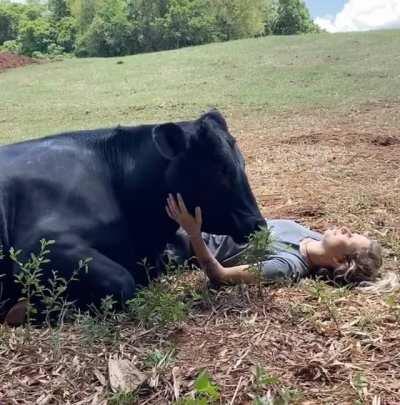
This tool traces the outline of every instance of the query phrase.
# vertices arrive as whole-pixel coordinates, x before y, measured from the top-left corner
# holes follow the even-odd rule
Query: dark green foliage
[[[70,52],[74,51],[77,34],[77,24],[75,19],[71,17],[65,17],[56,22],[56,28],[57,34],[56,41],[57,45],[61,47],[65,52]]]
[[[301,0],[48,0],[47,4],[32,0],[26,4],[15,4],[0,0],[0,45],[4,44],[4,49],[29,55],[71,53],[84,57],[97,56],[107,57],[177,48],[208,43],[273,34],[289,34],[316,31],[316,27],[311,20],[307,9]]]
[[[169,6],[168,11],[164,18],[163,28],[164,34],[163,39],[166,49],[177,48],[184,46],[195,45],[212,42],[217,38],[214,16],[208,12],[208,0],[171,0]]]
[[[279,0],[279,5],[277,11],[277,16],[274,24],[273,25],[273,33],[276,34],[289,35],[313,32],[318,31],[317,27],[313,22],[303,0]]]
[[[90,26],[95,17],[96,13],[96,7],[98,2],[95,0],[70,0],[69,5],[71,13],[76,20],[79,33],[82,34],[86,32]]]
[[[278,12],[279,1],[277,0],[265,0],[264,5],[264,34],[265,36],[272,35],[274,32],[274,28],[276,20],[277,20]]]
[[[70,9],[68,4],[66,0],[48,0],[48,7],[52,17],[54,20],[58,21],[66,17],[70,16]]]
[[[229,40],[242,38],[260,36],[264,31],[264,20],[265,0],[215,0],[212,4],[210,4],[212,12],[215,13],[217,35],[220,40]]]
[[[16,39],[18,32],[18,20],[19,18],[15,8],[9,5],[0,3],[0,46],[6,41],[8,41]]]
[[[132,27],[129,23],[125,14],[116,8],[108,13],[98,14],[94,19],[87,32],[80,37],[77,44],[76,54],[79,56],[101,56],[105,57],[110,56],[117,56],[129,54],[130,48],[130,40]]]
[[[134,47],[136,52],[146,52],[159,50],[165,47],[163,39],[164,33],[164,28],[165,16],[167,13],[170,0],[128,0],[127,5],[128,17],[134,28],[134,34],[132,39],[135,43]]]
[[[31,56],[35,52],[47,53],[49,45],[55,41],[56,37],[56,32],[53,28],[49,20],[42,18],[38,18],[33,20],[26,20],[21,22],[19,30],[18,40],[22,54]]]

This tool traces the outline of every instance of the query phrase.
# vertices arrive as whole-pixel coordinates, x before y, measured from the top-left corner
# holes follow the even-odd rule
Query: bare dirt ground
[[[148,375],[147,381],[139,390],[135,401],[114,403],[167,404],[193,390],[193,382],[201,369],[206,369],[220,388],[222,404],[249,404],[258,396],[276,398],[274,403],[325,404],[400,404],[400,367],[400,292],[380,296],[326,287],[309,281],[303,285],[288,287],[264,287],[260,298],[258,288],[227,288],[209,292],[208,299],[198,301],[188,319],[175,327],[147,330],[126,322],[119,325],[120,336],[117,343],[112,344],[99,340],[89,345],[83,342],[76,326],[67,326],[56,336],[47,329],[34,331],[31,343],[21,342],[22,330],[1,329],[0,362],[0,403],[27,404],[103,404],[109,396],[107,362],[110,356],[129,359]],[[261,112],[228,115],[232,131],[237,137],[247,160],[247,168],[253,188],[265,216],[272,218],[294,218],[320,231],[328,224],[346,224],[381,241],[385,249],[384,271],[399,271],[400,245],[400,103],[374,103],[336,115],[322,111],[267,116]],[[143,360],[157,349],[164,351],[174,347],[174,360],[150,368]],[[192,274],[181,278],[176,286],[192,284],[199,291],[204,291],[205,283],[200,274]],[[260,365],[269,377],[267,384],[257,385],[254,369]]]
[[[34,63],[38,63],[38,61],[29,57],[21,55],[17,55],[12,53],[6,52],[0,52],[0,71],[11,68],[14,68],[23,66]]]

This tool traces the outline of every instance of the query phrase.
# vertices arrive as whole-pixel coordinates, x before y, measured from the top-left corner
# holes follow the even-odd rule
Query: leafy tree
[[[274,34],[289,35],[312,32],[318,31],[311,18],[308,10],[303,1],[304,0],[279,0],[279,4],[277,12],[277,17],[273,29]]]
[[[273,33],[275,22],[276,22],[279,3],[279,0],[265,0],[264,9],[264,35],[272,35]]]
[[[56,26],[56,30],[57,34],[56,41],[57,45],[63,48],[64,51],[68,53],[74,51],[78,31],[77,24],[76,20],[72,17],[65,17],[57,22]]]
[[[135,39],[136,42],[135,49],[140,52],[145,52],[156,51],[164,48],[165,16],[168,11],[170,0],[128,0],[127,5],[128,17],[134,27]]]
[[[131,25],[127,19],[126,4],[123,0],[105,0],[100,6],[95,17],[86,33],[79,40],[76,53],[80,56],[116,56],[128,54],[130,49]]]
[[[7,0],[0,0],[0,45],[5,49],[30,55],[35,52],[58,54],[64,52],[74,52],[79,56],[113,56],[175,48],[192,45],[272,34],[292,34],[319,31],[311,19],[303,0],[65,0],[28,0],[24,3],[12,3]]]
[[[208,0],[171,0],[163,27],[165,32],[164,37],[164,42],[165,48],[178,48],[183,46],[196,45],[214,41],[216,37],[215,28],[215,19],[208,11]]]
[[[213,10],[214,9],[217,27],[218,37],[223,40],[229,40],[255,36],[263,34],[264,28],[264,0],[215,0],[209,3]]]
[[[46,53],[50,44],[55,42],[56,35],[54,30],[49,21],[44,18],[38,18],[32,21],[28,20],[22,21],[20,25],[18,40],[21,47],[21,53],[31,56],[33,52],[37,52]]]
[[[24,19],[28,20],[33,21],[42,17],[44,12],[46,11],[46,6],[43,4],[38,0],[28,0],[26,4],[22,5],[22,9],[21,20]]]
[[[66,0],[48,0],[48,8],[50,12],[53,19],[57,21],[58,21],[66,17],[70,16],[70,10],[69,5]]]
[[[28,1],[27,4],[12,3],[7,1],[0,0],[0,45],[7,41],[13,40],[17,39],[22,21],[33,21],[41,17],[45,7],[40,2],[34,1]]]
[[[9,4],[5,3],[0,3],[0,46],[6,41],[13,40],[17,37],[18,31],[18,27],[19,17],[16,9]]]
[[[100,0],[69,0],[68,6],[74,18],[76,18],[78,30],[80,34],[84,34],[89,28],[95,17],[98,4]]]

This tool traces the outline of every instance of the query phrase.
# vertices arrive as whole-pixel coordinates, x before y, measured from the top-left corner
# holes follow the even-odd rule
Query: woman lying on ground
[[[265,282],[284,281],[284,280],[295,281],[308,276],[324,276],[337,283],[360,284],[364,285],[363,290],[374,292],[389,292],[400,287],[396,273],[386,273],[385,277],[378,281],[378,271],[382,264],[382,250],[378,242],[356,233],[352,233],[347,227],[329,229],[322,235],[290,220],[266,220],[266,225],[272,234],[271,253],[267,253],[261,263],[261,274]],[[180,195],[175,199],[171,194],[168,199],[166,208],[168,215],[180,225],[182,230],[177,233],[176,239],[167,250],[167,256],[181,262],[196,256],[198,263],[211,281],[217,284],[255,284],[259,282],[259,273],[249,270],[254,264],[237,265],[246,255],[247,244],[238,245],[229,236],[218,236],[201,232],[202,220],[201,209],[197,206],[194,217],[188,212]],[[9,310],[5,321],[10,325],[20,325],[25,318],[26,308],[22,301]]]
[[[382,250],[378,242],[370,239],[363,235],[351,232],[347,227],[329,229],[322,234],[313,231],[293,221],[287,220],[266,220],[266,226],[272,233],[271,248],[272,254],[267,254],[261,261],[261,276],[267,282],[288,280],[296,281],[307,276],[328,276],[331,281],[358,285],[362,284],[373,291],[390,291],[398,286],[397,276],[393,273],[388,273],[384,279],[377,283],[378,277],[378,271],[382,264]],[[219,284],[253,284],[259,282],[259,276],[255,271],[248,271],[253,263],[242,265],[236,265],[245,254],[247,245],[237,245],[229,236],[220,236],[201,233],[202,219],[201,210],[198,206],[195,211],[195,218],[188,212],[182,197],[178,194],[176,200],[171,194],[167,200],[166,210],[168,215],[180,225],[184,232],[178,232],[177,243],[173,244],[170,252],[180,260],[184,260],[194,255],[201,268],[212,282]]]

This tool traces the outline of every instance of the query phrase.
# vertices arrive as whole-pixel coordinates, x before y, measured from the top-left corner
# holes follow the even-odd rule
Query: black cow
[[[65,277],[69,277],[80,259],[92,258],[88,272],[71,288],[70,297],[83,307],[107,295],[113,295],[120,303],[132,297],[138,285],[146,283],[145,271],[137,264],[145,257],[154,261],[164,249],[166,243],[176,232],[177,226],[166,214],[164,207],[168,193],[180,192],[191,210],[199,204],[204,210],[204,231],[229,235],[241,242],[260,225],[265,223],[260,213],[244,172],[244,160],[233,137],[229,133],[225,120],[219,112],[213,110],[194,121],[72,132],[0,147],[0,242],[5,253],[12,247],[22,249],[25,254],[37,251],[40,238],[56,240],[56,244],[51,248],[51,263],[47,270],[56,269]],[[10,306],[18,297],[19,293],[13,279],[19,268],[6,256],[0,263],[3,287],[3,298],[9,298]]]

